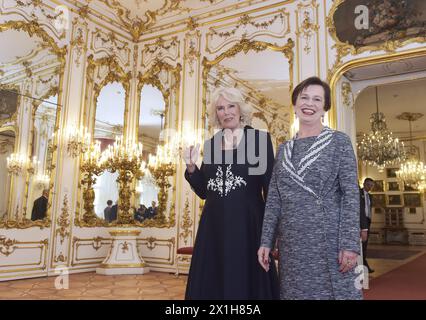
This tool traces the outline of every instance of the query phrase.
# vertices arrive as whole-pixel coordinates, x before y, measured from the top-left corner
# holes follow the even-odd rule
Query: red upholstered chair
[[[179,261],[189,260],[189,258],[184,256],[192,256],[193,252],[193,247],[182,247],[177,249],[176,262],[176,272],[175,274],[177,278],[179,275]]]

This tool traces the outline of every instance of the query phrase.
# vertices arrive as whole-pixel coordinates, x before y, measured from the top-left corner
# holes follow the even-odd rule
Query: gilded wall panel
[[[48,243],[48,238],[41,241],[22,241],[10,238],[0,234],[0,275],[3,274],[31,271],[40,270],[46,270],[47,265]]]
[[[227,22],[222,24],[216,24],[208,29],[206,36],[206,53],[214,54],[222,50],[226,50],[232,45],[238,42],[242,39],[246,39],[251,40],[255,39],[277,43],[282,42],[290,34],[290,13],[284,8],[283,8],[267,13],[246,14],[240,15],[238,19],[231,22]]]

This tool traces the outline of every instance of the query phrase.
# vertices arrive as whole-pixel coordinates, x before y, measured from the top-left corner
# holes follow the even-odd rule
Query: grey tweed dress
[[[268,193],[262,232],[261,246],[272,248],[277,240],[279,256],[280,299],[362,299],[362,292],[355,287],[357,275],[354,269],[346,273],[339,272],[338,254],[341,249],[360,253],[359,204],[359,191],[357,177],[357,166],[353,149],[349,137],[345,134],[325,127],[319,136],[300,139],[294,139],[281,144],[276,158]]]

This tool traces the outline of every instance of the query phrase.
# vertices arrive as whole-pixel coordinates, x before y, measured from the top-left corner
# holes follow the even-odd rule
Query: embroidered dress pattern
[[[304,177],[306,173],[306,171],[312,163],[316,161],[320,155],[322,150],[329,145],[332,140],[333,135],[334,131],[328,127],[324,127],[323,131],[319,135],[314,143],[309,149],[306,155],[303,157],[298,165],[297,171],[291,161],[294,141],[295,137],[285,145],[284,150],[284,155],[282,163],[283,167],[289,172],[291,179],[304,189],[312,194],[316,197],[318,197],[313,190],[306,185],[304,181]]]
[[[223,178],[223,171],[221,166],[218,166],[215,179],[209,179],[207,186],[207,190],[217,191],[221,197],[226,196],[230,193],[231,190],[235,190],[237,187],[241,187],[243,185],[247,185],[247,182],[240,176],[234,176],[231,170],[232,166],[231,164],[227,166],[225,176],[225,183]],[[225,194],[223,194],[223,185],[225,184]]]

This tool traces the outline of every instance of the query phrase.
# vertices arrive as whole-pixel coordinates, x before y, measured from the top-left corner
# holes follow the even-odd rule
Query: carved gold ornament
[[[191,218],[189,206],[189,201],[187,197],[185,201],[184,213],[181,221],[180,226],[182,230],[179,235],[179,238],[182,238],[185,244],[186,246],[187,244],[190,236],[192,236],[192,231],[191,229],[193,225],[193,221]]]
[[[59,227],[56,231],[57,236],[59,233],[60,237],[60,243],[62,244],[64,241],[65,237],[69,236],[69,232],[68,229],[70,225],[69,218],[70,216],[68,212],[68,198],[66,193],[64,196],[62,207],[61,210],[61,215],[58,217],[57,222]]]

